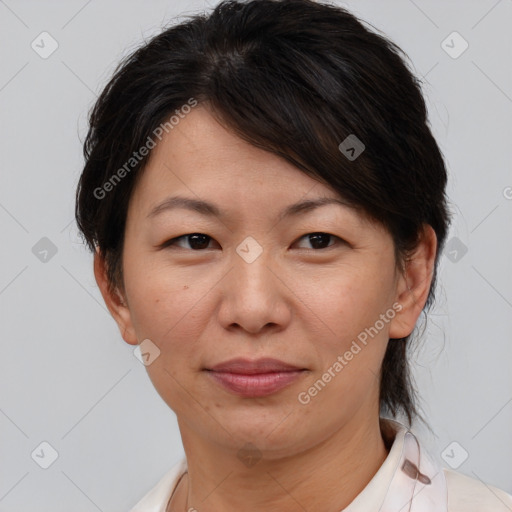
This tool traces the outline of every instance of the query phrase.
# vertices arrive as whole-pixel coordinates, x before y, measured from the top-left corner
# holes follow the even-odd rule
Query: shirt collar
[[[385,440],[392,445],[387,458],[372,479],[358,496],[341,512],[367,512],[371,510],[381,512],[447,512],[447,491],[445,478],[443,470],[420,444],[414,434],[405,426],[395,420],[380,418],[381,431]]]
[[[384,462],[364,489],[342,512],[447,512],[447,493],[446,482],[443,470],[422,447],[413,433],[405,426],[395,420],[380,418],[380,425],[383,438],[391,448]],[[151,491],[133,508],[130,512],[164,512],[167,504],[179,480],[187,470],[187,462],[184,456],[176,465],[171,468]]]

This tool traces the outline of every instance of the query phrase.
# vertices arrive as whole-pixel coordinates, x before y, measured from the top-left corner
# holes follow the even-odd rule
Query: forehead
[[[153,150],[141,177],[134,195],[134,200],[139,203],[156,203],[167,195],[178,193],[199,198],[216,197],[221,203],[246,202],[261,197],[266,201],[295,202],[305,195],[336,197],[340,196],[328,186],[309,176],[282,158],[272,153],[253,146],[219,124],[206,108],[198,105],[167,133],[163,135],[161,140]]]
[[[202,213],[204,219],[219,220],[226,226],[234,227],[248,223],[252,226],[274,225],[280,221],[299,219],[310,212],[320,215],[325,214],[344,225],[367,231],[383,230],[382,226],[361,209],[353,207],[332,187],[310,176],[279,156],[252,145],[221,125],[205,107],[197,106],[166,134],[152,151],[149,161],[138,181],[128,207],[127,220],[129,225],[165,224],[171,214],[183,216],[185,212]],[[181,207],[189,200],[214,205],[214,209],[197,204],[189,209],[165,208],[165,214],[155,216],[151,213],[170,200],[176,204],[176,198]],[[306,204],[310,201],[324,203],[321,208]],[[221,213],[205,214],[208,209]]]

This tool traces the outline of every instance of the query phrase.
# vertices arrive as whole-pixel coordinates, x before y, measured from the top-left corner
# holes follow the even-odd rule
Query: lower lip
[[[303,374],[302,370],[292,371],[250,375],[246,374],[238,374],[223,372],[209,371],[208,373],[218,382],[230,391],[240,396],[249,397],[261,397],[273,394],[289,385]]]

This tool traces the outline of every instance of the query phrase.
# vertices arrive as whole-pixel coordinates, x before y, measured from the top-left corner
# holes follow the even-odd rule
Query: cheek
[[[379,270],[376,266],[367,265],[358,267],[346,267],[321,275],[317,275],[309,279],[305,276],[298,280],[296,295],[302,299],[305,306],[304,310],[310,318],[326,336],[320,338],[331,341],[335,339],[336,349],[342,349],[363,330],[374,325],[390,306],[390,300],[393,296],[393,284],[392,271],[384,272],[385,267]]]
[[[143,259],[132,258],[126,261],[124,269],[125,275],[125,285],[130,307],[131,319],[138,339],[150,338],[162,351],[191,349],[195,340],[199,335],[203,322],[200,311],[204,308],[204,298],[208,288],[189,276],[167,269],[145,264]]]
[[[321,415],[326,410],[332,410],[335,418],[348,418],[354,411],[370,401],[378,398],[378,377],[388,340],[388,331],[389,323],[382,323],[380,315],[387,311],[388,303],[388,286],[373,285],[373,279],[366,280],[359,276],[352,279],[342,278],[334,280],[322,287],[322,293],[317,295],[317,301],[312,309],[316,310],[320,319],[321,331],[312,346],[316,352],[319,363],[308,385],[313,394],[317,393],[312,402],[316,411]],[[308,387],[302,391],[308,392]]]
[[[155,388],[166,403],[175,411],[187,410],[190,406],[190,396],[185,390],[194,385],[191,379],[201,365],[201,352],[199,341],[209,316],[201,313],[205,309],[204,292],[193,285],[185,284],[189,281],[168,276],[165,272],[155,271],[154,275],[140,275],[129,280],[132,292],[130,306],[133,324],[139,340],[150,339],[160,350],[159,356],[146,369]]]

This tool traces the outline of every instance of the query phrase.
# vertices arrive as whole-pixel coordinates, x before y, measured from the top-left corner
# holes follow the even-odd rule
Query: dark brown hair
[[[313,178],[325,183],[351,204],[387,228],[394,240],[397,265],[402,270],[410,252],[416,247],[424,223],[434,227],[438,242],[435,269],[446,237],[449,221],[445,193],[447,175],[442,155],[429,127],[420,83],[401,56],[406,54],[391,41],[366,27],[363,22],[343,8],[310,0],[227,0],[218,4],[211,13],[195,15],[153,37],[120,63],[92,109],[89,119],[90,126],[84,145],[85,166],[78,185],[76,199],[76,221],[90,250],[98,249],[106,261],[111,287],[123,291],[122,251],[128,203],[149,156],[134,160],[134,153],[155,137],[155,129],[192,99],[209,107],[223,125],[251,144],[277,154]],[[395,417],[404,412],[410,424],[418,414],[416,392],[410,373],[408,355],[410,336],[389,342],[380,374],[380,410]],[[351,160],[339,145],[350,135],[363,142],[365,151]],[[436,277],[435,270],[426,306],[433,302]]]

